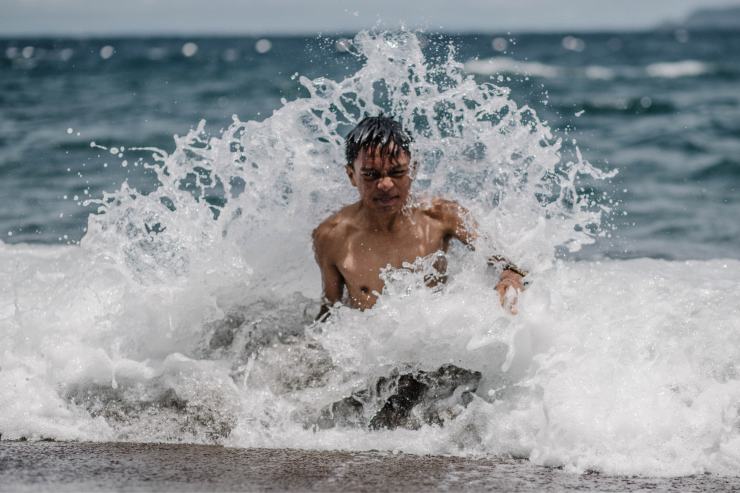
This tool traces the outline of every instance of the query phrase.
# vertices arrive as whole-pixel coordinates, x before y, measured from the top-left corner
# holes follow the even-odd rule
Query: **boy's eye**
[[[361,171],[362,177],[367,180],[372,181],[380,179],[382,175],[379,171],[373,170]],[[390,171],[387,175],[392,178],[401,178],[407,174],[408,170],[406,169],[395,169]]]

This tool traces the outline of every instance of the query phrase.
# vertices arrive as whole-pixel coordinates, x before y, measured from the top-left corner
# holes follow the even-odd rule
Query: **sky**
[[[739,5],[740,0],[168,0],[0,0],[0,36],[31,35],[222,34],[249,34],[326,33],[352,32],[380,24],[391,29],[400,25],[432,31],[467,32],[579,31],[596,30],[641,29],[652,27],[665,21],[680,21],[696,8]]]

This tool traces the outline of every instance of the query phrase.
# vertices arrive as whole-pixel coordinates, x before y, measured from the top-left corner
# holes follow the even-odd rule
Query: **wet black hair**
[[[405,131],[399,122],[390,117],[381,114],[377,116],[366,117],[358,123],[356,127],[347,135],[345,143],[345,153],[347,165],[352,165],[362,150],[370,150],[379,148],[381,157],[389,157],[396,160],[402,150],[410,155],[410,146],[412,139]]]

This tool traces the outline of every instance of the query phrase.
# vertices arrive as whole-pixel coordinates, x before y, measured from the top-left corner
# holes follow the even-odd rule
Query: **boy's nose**
[[[378,188],[382,191],[386,191],[390,190],[393,186],[393,180],[389,177],[388,176],[381,178],[378,182]]]

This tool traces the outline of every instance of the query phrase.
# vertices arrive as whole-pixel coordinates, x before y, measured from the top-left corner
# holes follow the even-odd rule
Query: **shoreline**
[[[558,469],[535,465],[524,459],[496,458],[470,458],[451,456],[427,456],[373,451],[363,452],[300,450],[293,449],[229,448],[218,445],[106,442],[72,442],[0,441],[0,491],[216,491],[440,491],[444,490],[491,491],[558,491],[569,490],[630,491],[652,489],[664,491],[727,491],[740,489],[740,477],[725,477],[708,474],[670,478],[658,478],[602,475],[598,473],[574,474]]]

